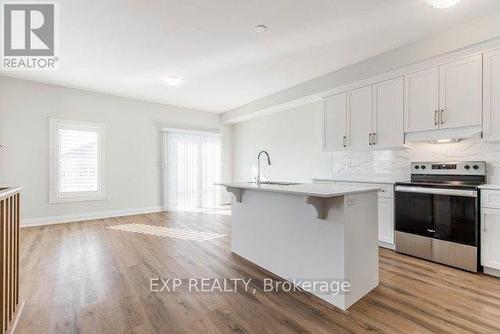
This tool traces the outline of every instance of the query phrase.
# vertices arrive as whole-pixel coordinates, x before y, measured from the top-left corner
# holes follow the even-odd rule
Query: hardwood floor
[[[346,312],[335,309],[317,298],[303,292],[281,293],[263,293],[262,278],[274,276],[229,252],[230,216],[219,213],[187,213],[171,214],[160,213],[34,228],[21,229],[21,297],[27,299],[16,333],[248,333],[357,333],[370,332],[393,333],[500,333],[500,279],[473,274],[405,256],[384,249],[380,250],[380,286]],[[150,278],[253,278],[257,293],[222,293],[150,292]],[[133,223],[227,235],[202,241],[173,234],[155,235],[109,229],[105,227]]]

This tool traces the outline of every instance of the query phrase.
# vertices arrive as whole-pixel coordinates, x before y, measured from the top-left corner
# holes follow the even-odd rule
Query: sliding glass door
[[[221,187],[213,185],[221,180],[221,139],[220,134],[171,129],[164,132],[165,146],[165,168],[164,179],[166,209],[170,211],[179,210],[192,210],[210,208],[215,208],[221,204]]]

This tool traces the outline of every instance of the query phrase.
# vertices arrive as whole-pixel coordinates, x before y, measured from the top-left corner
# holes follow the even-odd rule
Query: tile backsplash
[[[487,161],[488,182],[500,184],[500,143],[487,143],[479,139],[469,139],[459,143],[439,144],[421,143],[413,144],[408,148],[392,150],[375,151],[339,152],[332,153],[332,176],[348,176],[352,175],[359,176],[383,177],[397,179],[409,178],[410,168],[410,162],[415,161],[457,161],[472,160]]]

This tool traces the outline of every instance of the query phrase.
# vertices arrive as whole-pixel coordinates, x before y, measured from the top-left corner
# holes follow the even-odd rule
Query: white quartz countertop
[[[316,184],[308,183],[289,185],[277,185],[261,184],[259,187],[256,183],[246,182],[235,182],[233,183],[226,183],[218,184],[226,187],[260,191],[275,192],[318,197],[336,197],[353,194],[380,191],[379,187],[356,186],[356,185],[351,186],[327,184]]]
[[[478,188],[482,189],[489,190],[500,190],[500,184],[484,184],[486,185],[482,185]]]
[[[343,176],[344,175],[340,176],[328,177],[320,178],[313,178],[313,181],[345,182],[362,183],[386,184],[394,184],[398,182],[405,182],[409,181],[409,177],[407,178],[402,177],[398,178],[394,178],[381,176],[365,176],[361,175],[347,176],[349,175]]]

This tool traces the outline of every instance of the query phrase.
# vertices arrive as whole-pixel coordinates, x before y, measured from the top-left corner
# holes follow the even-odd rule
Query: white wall
[[[0,150],[0,184],[23,186],[22,203],[23,219],[70,215],[91,216],[97,212],[126,211],[137,209],[149,210],[158,209],[162,202],[161,155],[161,127],[178,127],[196,129],[221,131],[223,135],[224,179],[231,179],[231,168],[230,127],[221,125],[219,115],[211,113],[180,108],[90,92],[8,78],[0,76],[0,144],[6,146]],[[48,204],[48,121],[49,117],[105,123],[106,129],[106,167],[106,190],[107,200],[101,201],[55,204]],[[31,219],[32,222],[44,222],[44,219]]]
[[[330,154],[321,152],[321,114],[322,106],[320,102],[311,104],[287,111],[273,114],[260,118],[234,125],[233,135],[234,176],[236,181],[249,181],[256,166],[256,158],[260,150],[267,150],[271,158],[272,166],[268,167],[263,159],[262,164],[262,175],[269,180],[280,181],[293,181],[308,182],[311,178],[327,174],[330,170]]]

